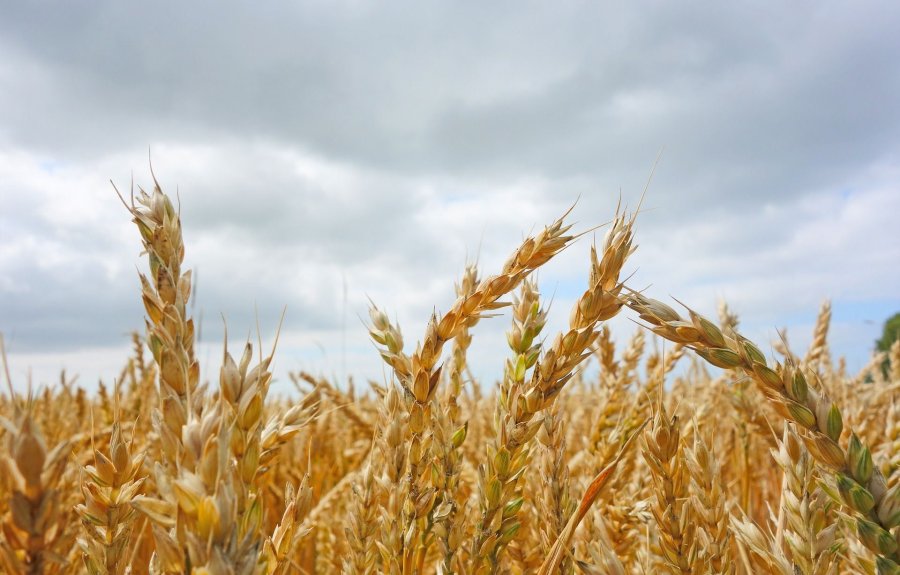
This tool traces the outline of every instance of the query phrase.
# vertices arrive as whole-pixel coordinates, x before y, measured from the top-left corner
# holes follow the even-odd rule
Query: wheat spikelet
[[[690,573],[699,560],[697,548],[694,541],[695,529],[688,498],[688,475],[684,460],[680,425],[677,417],[668,418],[664,406],[660,404],[650,426],[648,435],[644,437],[643,455],[649,466],[654,480],[654,491],[655,501],[651,507],[658,529],[661,559],[656,567],[670,573]]]
[[[133,447],[123,439],[119,422],[114,422],[107,452],[94,449],[94,464],[85,467],[82,481],[83,503],[76,506],[76,510],[81,516],[86,535],[79,542],[82,549],[84,562],[90,574],[119,575],[125,573],[128,563],[128,553],[136,520],[135,511],[131,504],[135,497],[141,493],[146,477],[141,475],[144,456],[133,452]]]
[[[814,330],[813,337],[806,355],[802,361],[813,370],[818,371],[822,360],[828,357],[827,337],[831,319],[831,302],[827,300],[822,303],[820,308]]]
[[[69,459],[69,441],[63,441],[49,451],[32,415],[33,404],[22,407],[15,404],[13,421],[0,417],[0,424],[7,432],[7,452],[0,460],[0,470],[8,485],[6,492],[5,513],[0,520],[0,564],[6,572],[32,575],[64,573],[73,541],[69,526],[68,500],[70,496],[64,477]],[[11,393],[12,402],[17,401]]]
[[[705,572],[718,575],[732,573],[732,564],[729,543],[730,535],[728,525],[724,488],[720,481],[719,465],[710,449],[708,442],[702,437],[695,420],[694,441],[692,447],[686,450],[686,461],[691,480],[691,498],[692,514],[697,520],[698,528],[696,533]]]

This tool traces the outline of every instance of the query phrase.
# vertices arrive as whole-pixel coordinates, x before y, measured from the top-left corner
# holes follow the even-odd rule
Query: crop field
[[[854,574],[900,574],[900,341],[858,373],[850,373],[828,342],[831,307],[822,305],[809,350],[751,341],[741,335],[740,318],[720,304],[718,317],[704,317],[667,295],[664,277],[645,292],[629,287],[629,275],[639,262],[640,209],[620,209],[583,263],[588,286],[570,312],[565,332],[545,331],[550,304],[530,275],[577,240],[590,241],[563,216],[519,243],[501,269],[464,268],[456,286],[456,303],[423,326],[397,325],[374,302],[367,319],[372,342],[386,364],[387,379],[351,386],[306,372],[290,374],[297,391],[291,398],[270,396],[271,365],[279,350],[231,337],[222,342],[218,371],[202,373],[195,355],[195,325],[191,315],[192,279],[177,205],[157,186],[125,199],[144,249],[139,265],[146,324],[115,383],[87,391],[63,376],[56,386],[16,394],[7,368],[0,410],[0,570],[9,574],[162,574],[233,575],[325,573],[458,574]],[[465,358],[479,343],[469,330],[505,307],[511,316],[502,381],[474,381]],[[613,337],[606,322],[621,313],[641,324],[630,339]]]

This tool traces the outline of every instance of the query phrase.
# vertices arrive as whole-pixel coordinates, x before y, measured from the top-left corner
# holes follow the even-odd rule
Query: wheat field
[[[682,303],[659,301],[626,285],[638,224],[637,213],[617,212],[585,265],[589,286],[571,310],[566,332],[546,333],[548,304],[530,275],[581,237],[562,217],[520,243],[500,270],[463,269],[453,306],[423,326],[397,326],[373,303],[367,326],[391,378],[355,388],[308,373],[290,374],[298,392],[291,399],[268,397],[275,348],[226,339],[218,373],[200,373],[190,308],[192,277],[185,265],[180,213],[158,186],[125,200],[144,248],[140,286],[147,322],[115,383],[87,392],[63,374],[57,385],[17,395],[6,371],[7,390],[0,399],[0,572],[12,574],[69,574],[182,573],[235,575],[327,573],[750,574],[900,574],[900,342],[856,375],[828,347],[830,306],[822,305],[809,350],[792,349],[782,340],[770,357],[740,333],[740,320],[723,303],[716,318],[703,317]],[[508,307],[508,352],[501,382],[474,381],[466,365],[472,326]],[[624,348],[615,344],[606,322],[621,313],[641,323]]]

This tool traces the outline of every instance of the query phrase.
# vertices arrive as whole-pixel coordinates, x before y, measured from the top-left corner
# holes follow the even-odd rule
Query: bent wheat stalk
[[[602,493],[612,477],[622,459],[627,453],[636,437],[640,435],[648,421],[644,421],[623,444],[619,451],[613,458],[597,475],[588,486],[576,512],[570,519],[562,533],[553,546],[551,551],[538,571],[538,575],[550,575],[556,572],[563,560],[578,526],[583,520],[592,506]]]
[[[900,487],[888,488],[880,469],[873,461],[871,451],[851,429],[846,448],[840,444],[844,422],[837,405],[831,402],[818,382],[815,372],[806,373],[789,360],[785,364],[777,363],[771,369],[757,346],[736,332],[726,335],[712,322],[687,307],[690,320],[683,318],[670,306],[633,291],[627,303],[650,327],[653,332],[671,341],[688,346],[707,362],[720,368],[740,370],[753,379],[771,404],[782,417],[796,424],[805,445],[816,461],[830,472],[833,486],[830,492],[852,518],[859,541],[875,555],[878,574],[900,574],[900,555],[897,530],[900,525]]]

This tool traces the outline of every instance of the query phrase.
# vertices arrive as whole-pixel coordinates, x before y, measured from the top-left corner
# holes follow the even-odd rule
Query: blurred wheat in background
[[[157,185],[126,202],[143,244],[145,259],[139,283],[147,320],[115,383],[87,392],[62,373],[58,385],[16,395],[7,370],[8,392],[0,396],[0,567],[3,573],[177,573],[253,575],[267,573],[583,573],[900,574],[900,343],[896,342],[859,373],[850,373],[828,347],[830,305],[822,305],[809,350],[791,349],[784,337],[770,357],[740,333],[739,318],[723,303],[718,318],[703,317],[686,305],[666,304],[628,286],[638,212],[617,212],[585,264],[587,285],[560,334],[545,331],[550,305],[530,275],[581,237],[563,217],[522,241],[499,271],[466,267],[456,287],[457,300],[447,312],[433,316],[409,345],[389,314],[372,304],[368,326],[372,341],[388,367],[386,380],[355,386],[304,372],[290,374],[298,392],[286,398],[268,395],[277,348],[261,349],[260,342],[225,340],[218,373],[201,373],[195,354],[195,325],[188,304],[192,294],[179,210]],[[507,356],[495,358],[504,368],[500,381],[474,381],[467,367],[467,352],[480,344],[469,330],[505,306],[511,310]],[[617,346],[605,321],[624,313],[639,322],[627,346]]]

